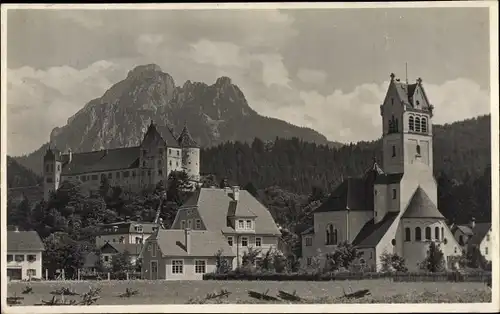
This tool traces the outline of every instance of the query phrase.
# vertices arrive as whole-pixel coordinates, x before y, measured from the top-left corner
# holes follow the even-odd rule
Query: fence
[[[354,280],[387,279],[396,282],[416,282],[427,281],[436,282],[440,281],[463,282],[491,282],[491,272],[462,273],[456,272],[434,273],[379,273],[375,272],[363,273],[335,272],[329,273],[253,273],[235,272],[234,271],[223,274],[210,273],[203,276],[203,280],[247,280],[251,281],[255,280],[266,281],[327,281],[350,280]]]

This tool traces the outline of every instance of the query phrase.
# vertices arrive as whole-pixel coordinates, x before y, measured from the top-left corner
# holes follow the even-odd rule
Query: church
[[[434,107],[429,101],[420,78],[413,84],[403,83],[391,73],[389,86],[383,104],[379,107],[382,120],[383,161],[381,166],[376,162],[360,177],[346,178],[314,212],[314,226],[302,233],[302,251],[304,267],[310,266],[315,259],[323,265],[327,254],[334,252],[337,245],[346,241],[354,245],[361,254],[359,262],[376,271],[381,269],[381,257],[385,252],[398,255],[404,258],[409,271],[419,271],[419,265],[426,257],[430,241],[436,242],[444,253],[446,268],[451,267],[452,257],[461,255],[461,249],[437,207],[437,183],[433,175],[433,139],[432,120]]]
[[[191,135],[186,124],[177,137],[171,128],[157,126],[152,120],[147,130],[140,145],[138,146],[79,153],[73,153],[70,149],[64,154],[55,148],[48,148],[43,160],[43,177],[44,199],[48,200],[52,192],[56,191],[64,180],[80,180],[84,186],[90,190],[98,189],[103,178],[107,178],[110,185],[120,187],[125,191],[138,192],[145,188],[153,187],[161,181],[166,182],[171,171],[185,171],[190,179],[196,186],[200,182],[200,147]]]

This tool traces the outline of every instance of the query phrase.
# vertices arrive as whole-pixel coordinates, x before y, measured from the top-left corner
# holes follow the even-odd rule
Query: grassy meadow
[[[282,300],[268,301],[258,300],[249,296],[248,292],[251,290],[276,297],[280,290],[302,297],[301,303],[452,303],[491,302],[491,290],[482,282],[394,282],[388,279],[377,279],[375,280],[347,281],[219,281],[101,281],[29,282],[33,289],[31,294],[21,294],[28,284],[24,282],[9,282],[8,287],[8,296],[24,296],[21,305],[34,305],[44,300],[50,300],[53,296],[50,292],[62,288],[69,288],[78,293],[88,292],[90,287],[101,287],[100,298],[96,305],[155,304],[219,303],[279,303],[288,302]],[[357,299],[351,299],[343,298],[344,294],[357,291],[368,288],[370,294]],[[228,297],[218,298],[211,300],[204,300],[207,294],[220,292],[222,288],[232,293]],[[119,297],[127,289],[137,290],[137,294],[130,297]],[[80,296],[65,296],[66,299],[80,300]]]

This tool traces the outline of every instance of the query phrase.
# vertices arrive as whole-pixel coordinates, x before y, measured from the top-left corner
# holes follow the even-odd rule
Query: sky
[[[32,152],[48,141],[52,128],[66,124],[68,119],[89,101],[100,96],[115,83],[125,78],[128,72],[137,65],[155,63],[174,78],[176,85],[182,85],[187,80],[204,82],[210,85],[220,76],[228,76],[243,92],[250,106],[261,115],[278,118],[296,125],[310,127],[325,135],[328,139],[345,143],[378,139],[381,135],[381,120],[379,106],[384,98],[391,71],[404,81],[406,62],[409,82],[421,77],[429,98],[435,107],[434,123],[443,124],[490,113],[489,21],[487,8],[380,8],[375,9],[203,10],[83,10],[31,9],[7,11],[7,151],[8,155],[19,155]]]

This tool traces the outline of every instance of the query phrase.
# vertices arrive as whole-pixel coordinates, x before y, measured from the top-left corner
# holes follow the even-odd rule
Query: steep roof
[[[162,252],[163,256],[189,256],[210,257],[215,255],[221,249],[223,256],[234,257],[235,255],[221,232],[200,230],[191,230],[191,244],[190,252],[188,255],[185,240],[185,230],[180,230],[168,229],[170,230],[160,229],[155,237]],[[146,242],[148,242],[154,238],[148,238]]]
[[[397,93],[403,104],[407,105],[411,105],[411,100],[414,94],[417,84],[407,84],[402,82],[396,81],[394,81],[394,85],[396,89]]]
[[[181,147],[192,148],[199,148],[198,144],[197,143],[192,137],[187,127],[187,125],[185,125],[182,130],[177,140],[179,144]]]
[[[113,243],[109,242],[105,244],[100,248],[101,253],[102,252],[109,252],[108,248],[109,249],[113,250],[117,253],[122,253],[127,252],[132,255],[136,255],[140,254],[141,251],[143,246],[142,244],[128,243]]]
[[[445,219],[436,206],[430,199],[423,189],[419,186],[414,193],[402,217],[403,218],[428,218]]]
[[[456,225],[456,229],[458,229],[462,231],[465,235],[473,235],[473,232],[469,225]]]
[[[479,245],[486,235],[491,229],[492,225],[491,223],[475,223],[475,225],[472,231],[473,234],[467,244],[472,245]]]
[[[158,225],[151,222],[127,221],[125,222],[118,222],[109,224],[105,224],[99,225],[100,229],[99,235],[112,234],[120,234],[137,233],[141,233],[134,228],[142,226],[142,233],[147,234],[152,234],[157,226]]]
[[[141,143],[141,146],[147,145],[158,146],[165,146],[175,148],[179,148],[179,144],[178,144],[177,140],[173,134],[173,130],[171,130],[168,126],[164,125],[158,125],[151,121]]]
[[[239,197],[235,208],[231,209],[234,200],[226,190],[217,188],[200,188],[181,208],[190,207],[197,207],[200,216],[204,224],[208,230],[217,231],[221,231],[227,233],[231,233],[235,231],[233,228],[227,225],[227,218],[229,213],[233,211],[237,214],[241,213],[245,214],[249,213],[255,216],[255,233],[275,235],[281,235],[281,233],[276,225],[273,218],[268,209],[264,206],[246,190],[240,190]]]
[[[64,164],[62,171],[62,175],[67,176],[95,172],[101,172],[110,171],[133,168],[137,168],[139,165],[140,147],[123,147],[125,148],[110,149],[90,152],[78,153],[73,153],[71,162]]]
[[[302,235],[314,234],[314,227],[311,227],[307,229],[300,234]]]
[[[7,231],[7,252],[17,252],[24,251],[28,252],[41,251],[45,251],[44,245],[41,239],[36,231]]]
[[[353,242],[353,245],[357,247],[375,247],[380,241],[394,221],[397,217],[399,213],[393,212],[388,212],[380,222],[374,224],[374,218],[365,224],[356,237]]]

